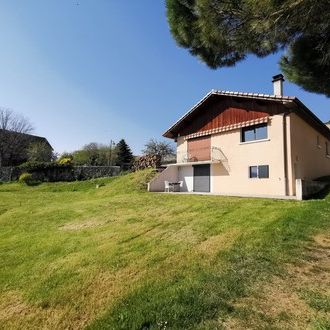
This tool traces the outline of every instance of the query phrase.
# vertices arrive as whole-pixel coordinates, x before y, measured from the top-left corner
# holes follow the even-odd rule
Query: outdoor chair
[[[170,186],[169,181],[164,181],[165,187],[165,192],[170,192]]]

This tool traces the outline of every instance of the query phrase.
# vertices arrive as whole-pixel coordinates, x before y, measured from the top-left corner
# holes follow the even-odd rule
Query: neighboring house
[[[16,166],[22,164],[28,160],[27,151],[30,146],[35,143],[42,143],[49,148],[50,154],[54,150],[46,138],[29,134],[18,133],[10,131],[0,130],[0,135],[1,139],[0,144],[0,160],[1,166]]]
[[[149,184],[149,191],[164,191],[164,181],[175,182],[181,181],[181,191],[190,192],[208,192],[229,195],[271,196],[277,197],[290,196],[296,196],[296,179],[312,180],[319,177],[330,175],[330,129],[322,122],[297,98],[282,95],[284,79],[282,75],[273,76],[274,95],[221,91],[213,90],[208,94],[164,133],[164,137],[174,139],[177,143],[177,162],[168,166],[164,171]]]

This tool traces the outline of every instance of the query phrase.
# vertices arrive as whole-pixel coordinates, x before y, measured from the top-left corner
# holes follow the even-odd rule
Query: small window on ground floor
[[[262,166],[258,166],[258,177],[261,178],[269,178],[269,166],[267,165],[260,165]]]
[[[250,166],[249,169],[249,177],[252,178],[269,178],[269,165],[260,165],[258,166]]]
[[[250,178],[258,178],[258,166],[250,166],[249,170]]]

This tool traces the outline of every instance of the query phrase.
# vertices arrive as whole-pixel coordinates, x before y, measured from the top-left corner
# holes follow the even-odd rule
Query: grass
[[[330,248],[330,197],[302,202],[210,196],[159,194],[143,192],[144,184],[152,174],[147,171],[115,178],[69,183],[55,183],[29,187],[13,184],[0,185],[0,328],[32,328],[147,329],[297,328],[329,329],[329,293],[330,281],[328,255]],[[96,190],[96,183],[105,185]]]
[[[305,290],[302,294],[302,296],[308,303],[311,307],[315,309],[320,311],[324,310],[326,312],[330,312],[330,297],[320,292],[314,291]]]

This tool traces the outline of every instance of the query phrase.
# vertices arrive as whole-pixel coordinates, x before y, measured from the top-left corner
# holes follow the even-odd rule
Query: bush
[[[20,169],[27,172],[41,171],[51,169],[57,169],[68,168],[72,168],[72,164],[62,164],[55,162],[37,162],[29,161],[31,162],[27,162],[20,165],[19,168]]]
[[[73,162],[71,158],[62,158],[58,160],[57,163],[61,165],[67,165],[71,166]]]
[[[34,185],[35,183],[35,181],[33,179],[32,174],[28,173],[22,173],[19,178],[19,183],[28,185],[29,186]]]

